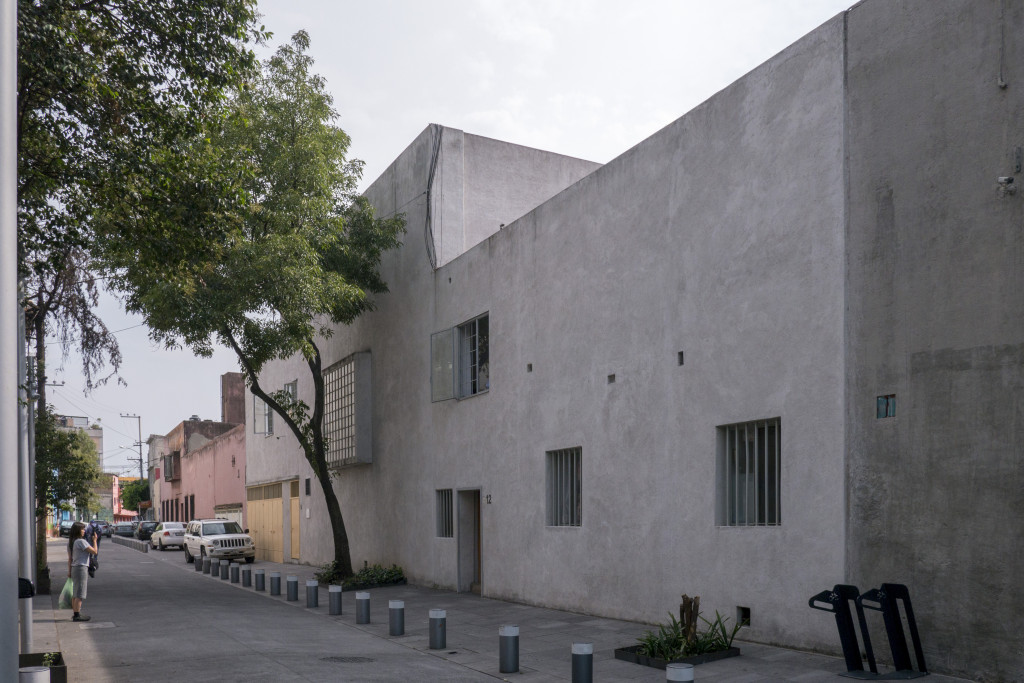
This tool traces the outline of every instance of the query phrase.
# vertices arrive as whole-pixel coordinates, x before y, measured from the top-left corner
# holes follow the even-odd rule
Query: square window
[[[489,391],[489,315],[485,314],[463,324],[431,334],[431,401],[435,402],[458,398],[465,398]]]
[[[568,526],[581,527],[582,506],[581,447],[546,452],[547,486],[547,526]]]
[[[717,479],[718,487],[716,523],[721,526],[776,526],[781,524],[781,452],[780,419],[775,418],[717,427]]]
[[[453,521],[453,493],[452,489],[436,490],[436,536],[440,538],[451,538],[454,536]]]

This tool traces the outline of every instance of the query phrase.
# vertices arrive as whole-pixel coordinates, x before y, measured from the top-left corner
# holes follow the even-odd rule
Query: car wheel
[[[187,547],[183,546],[185,559],[186,563],[191,563],[195,560],[194,559],[187,549]]]
[[[161,552],[166,550],[166,548],[161,541],[160,543],[159,541],[159,549]]]
[[[245,561],[247,564],[251,564],[254,563],[255,559],[254,555],[253,557],[247,557],[246,556]]]

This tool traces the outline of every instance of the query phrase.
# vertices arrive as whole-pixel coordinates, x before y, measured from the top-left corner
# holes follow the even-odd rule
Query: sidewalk
[[[249,567],[266,571],[266,593],[196,572],[179,551],[143,553],[104,541],[100,569],[91,584],[83,612],[93,616],[90,623],[72,623],[70,610],[56,610],[56,602],[66,574],[65,541],[48,544],[54,595],[34,598],[34,651],[63,651],[70,681],[160,681],[164,680],[271,681],[520,681],[535,683],[571,680],[571,643],[594,643],[594,681],[664,682],[665,672],[613,659],[613,649],[634,643],[649,625],[569,613],[409,585],[372,589],[370,625],[355,624],[355,592],[344,592],[342,615],[330,617],[328,589],[318,588],[318,608],[306,609],[306,579],[313,579],[314,567],[258,561]],[[838,681],[845,668],[842,659],[736,641],[742,656],[697,666],[695,680],[715,682],[793,681]],[[498,628],[508,623],[520,626],[520,673],[499,674]],[[447,642],[444,650],[429,650],[429,609],[447,610]],[[388,600],[405,601],[405,634],[394,638],[388,635]],[[299,601],[286,602],[286,576],[298,576]],[[270,596],[270,572],[281,571],[282,596]],[[935,683],[950,683],[961,680],[932,675],[926,679]]]

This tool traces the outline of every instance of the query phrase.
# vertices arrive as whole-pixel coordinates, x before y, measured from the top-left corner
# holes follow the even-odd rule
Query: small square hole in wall
[[[677,354],[677,359],[679,367],[684,365],[684,352],[680,350]]]
[[[876,399],[876,418],[880,419],[884,418],[895,417],[896,413],[896,398],[895,393],[891,395],[878,396]]]
[[[533,367],[532,363],[528,363],[527,366],[527,372],[529,373],[533,371]]]
[[[746,627],[750,627],[751,615],[751,611],[749,607],[736,606],[736,623]]]
[[[616,379],[616,378],[615,374],[609,374],[607,378],[607,383],[610,384],[615,383]]]

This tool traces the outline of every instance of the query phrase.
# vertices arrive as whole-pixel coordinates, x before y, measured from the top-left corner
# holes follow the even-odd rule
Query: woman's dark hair
[[[80,521],[76,521],[71,527],[69,531],[69,539],[68,546],[70,552],[76,539],[83,537],[86,524]]]

